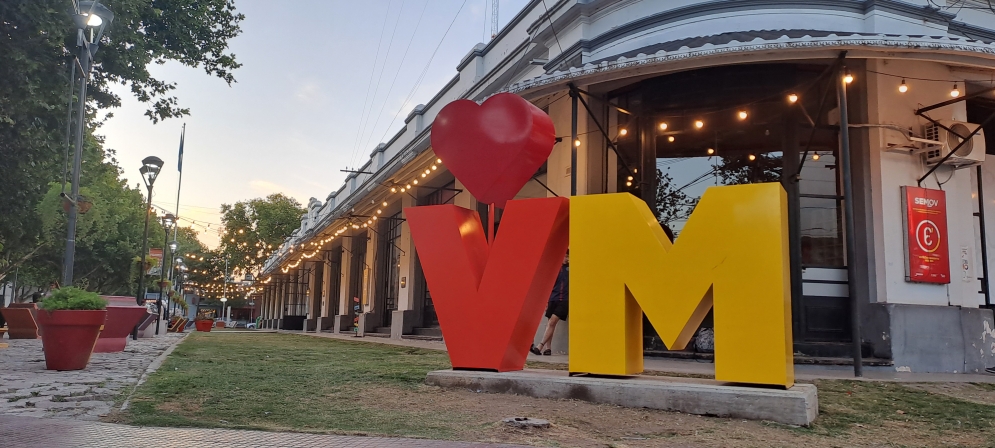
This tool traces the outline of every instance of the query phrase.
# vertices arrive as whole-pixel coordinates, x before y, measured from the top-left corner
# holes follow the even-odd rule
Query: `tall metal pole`
[[[148,235],[149,219],[151,204],[152,184],[147,187],[148,193],[148,197],[146,205],[146,215],[143,234],[143,243],[141,255],[141,262],[139,266],[139,283],[138,290],[136,294],[136,299],[137,305],[144,305],[145,274],[145,266],[147,258],[148,246]],[[137,341],[138,335],[138,324],[133,328],[132,335],[132,339]]]
[[[79,188],[83,142],[85,111],[85,105],[87,89],[87,82],[90,70],[90,55],[85,38],[85,34],[81,31],[79,35],[80,50],[79,57],[81,65],[81,85],[79,93],[76,129],[76,138],[72,172],[70,206],[67,222],[67,233],[61,286],[71,286],[73,282],[73,277],[75,250],[75,240],[78,215],[78,208]]]
[[[148,238],[151,201],[152,187],[150,184],[147,189],[148,191],[148,197],[146,205],[146,215],[143,234],[143,239],[139,283],[138,292],[136,295],[136,300],[138,305],[142,305],[144,301],[145,277],[145,264],[147,259],[148,247]]]
[[[844,201],[846,258],[848,287],[851,305],[852,351],[854,373],[855,377],[862,377],[862,364],[859,299],[856,288],[855,237],[854,210],[853,203],[854,195],[852,177],[849,130],[848,129],[848,112],[846,84],[843,80],[845,68],[841,65],[836,77],[840,116],[840,136],[841,144],[840,148],[843,179]]]
[[[177,195],[175,213],[176,213],[173,231],[173,241],[176,242],[177,238],[179,222],[179,209],[180,195],[182,183],[182,154],[185,135],[185,122],[181,134],[180,152],[178,158],[178,165],[179,177],[177,189]],[[169,279],[175,283],[173,269],[175,265],[172,261],[172,258],[176,255],[171,251]],[[172,299],[167,298],[169,305],[169,312],[172,308]],[[178,291],[182,299],[182,290],[178,290]],[[167,312],[167,318],[169,318],[171,313]]]
[[[578,156],[577,152],[578,146],[578,92],[571,84],[569,94],[571,98],[571,139],[570,143],[571,151],[571,189],[570,196],[577,196],[577,160]]]
[[[160,268],[160,277],[159,292],[157,300],[157,312],[160,316],[156,321],[156,329],[155,334],[160,335],[160,324],[161,318],[164,314],[162,309],[163,303],[164,280],[166,279],[166,262],[167,264],[166,252],[169,236],[169,230],[168,227],[165,231],[162,263],[164,264]],[[164,225],[165,223],[165,218],[164,219]]]
[[[985,299],[985,305],[989,307],[992,305],[989,284],[990,286],[988,266],[987,235],[985,212],[985,205],[983,189],[983,173],[981,165],[977,165],[976,170],[978,197],[978,206],[979,210],[977,214],[979,219],[981,255],[983,282],[981,284],[982,291]]]

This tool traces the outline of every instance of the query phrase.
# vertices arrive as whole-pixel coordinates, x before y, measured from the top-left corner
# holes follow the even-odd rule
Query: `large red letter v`
[[[569,200],[565,198],[544,198],[509,201],[502,217],[499,235],[489,248],[477,212],[453,205],[429,206],[406,208],[405,213],[427,283],[432,295],[453,368],[505,371],[522,370],[529,348],[568,246],[568,228]]]

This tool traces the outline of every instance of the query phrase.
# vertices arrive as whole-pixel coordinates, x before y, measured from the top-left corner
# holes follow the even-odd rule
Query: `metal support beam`
[[[845,226],[845,235],[847,278],[848,288],[851,305],[852,353],[855,377],[862,377],[862,364],[860,318],[860,305],[856,285],[856,264],[854,259],[856,251],[854,215],[854,196],[852,176],[847,97],[846,84],[843,79],[845,69],[841,64],[834,81],[837,85],[840,119],[840,148],[843,179]]]
[[[577,173],[578,121],[578,94],[575,87],[571,84],[567,85],[570,89],[569,94],[571,98],[571,139],[570,143],[571,151],[571,184],[570,196],[577,196]]]
[[[978,205],[979,211],[975,214],[979,217],[980,239],[982,267],[981,291],[985,299],[985,304],[988,308],[992,306],[989,283],[988,255],[987,246],[987,238],[985,212],[984,208],[985,204],[983,191],[982,166],[978,165],[976,169],[978,196]]]

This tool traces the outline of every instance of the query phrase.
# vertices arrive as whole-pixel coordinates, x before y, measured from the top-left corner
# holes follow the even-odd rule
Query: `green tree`
[[[36,212],[36,207],[49,190],[51,182],[63,182],[67,150],[65,135],[70,79],[69,72],[76,49],[76,34],[68,13],[73,5],[73,0],[2,0],[0,6],[0,169],[0,282],[6,273],[37,256],[44,246],[41,217]],[[234,82],[233,71],[240,66],[227,48],[230,40],[240,33],[239,23],[244,17],[236,12],[233,0],[103,0],[115,14],[114,22],[107,28],[96,56],[89,84],[87,130],[98,125],[96,110],[119,106],[121,100],[107,88],[114,83],[128,85],[136,98],[150,106],[146,113],[153,122],[189,114],[172,94],[176,84],[153,77],[148,70],[149,65],[174,61],[192,67],[198,67],[228,83]],[[80,186],[87,186],[89,173],[84,170]]]
[[[669,173],[664,173],[659,169],[657,169],[657,178],[658,182],[656,196],[656,217],[659,223],[666,229],[671,232],[674,227],[674,221],[683,221],[689,218],[694,208],[697,204],[698,199],[688,195],[683,191],[679,189],[681,187],[675,185]]]
[[[93,206],[85,213],[78,216],[74,270],[75,286],[105,294],[130,295],[134,293],[134,285],[138,270],[133,258],[140,255],[145,220],[145,203],[142,191],[128,187],[121,178],[117,165],[102,149],[99,140],[90,138],[85,145],[84,171],[88,174],[79,191]],[[39,243],[41,249],[24,265],[33,275],[27,279],[39,287],[45,287],[60,279],[66,233],[66,215],[62,198],[63,185],[52,182],[46,194],[35,209],[41,223]],[[150,221],[149,247],[160,247],[166,234],[154,215]]]
[[[780,182],[783,163],[781,152],[770,152],[752,156],[755,160],[750,160],[750,155],[725,156],[720,158],[720,162],[716,168],[723,185],[733,185],[768,182]]]
[[[222,205],[222,223],[224,228],[219,249],[220,256],[228,258],[230,271],[242,273],[255,270],[265,259],[272,250],[277,247],[300,226],[300,219],[306,210],[296,200],[277,192],[266,197]]]

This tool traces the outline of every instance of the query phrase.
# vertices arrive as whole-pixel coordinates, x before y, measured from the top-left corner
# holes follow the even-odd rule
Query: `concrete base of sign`
[[[818,403],[816,386],[809,384],[798,384],[787,390],[736,385],[711,380],[649,376],[615,377],[570,376],[564,371],[530,370],[500,373],[492,372],[439,370],[428,373],[426,383],[446,388],[461,388],[492,393],[511,393],[539,398],[572,399],[636,408],[646,408],[713,416],[772,421],[792,425],[807,426],[818,416]]]

